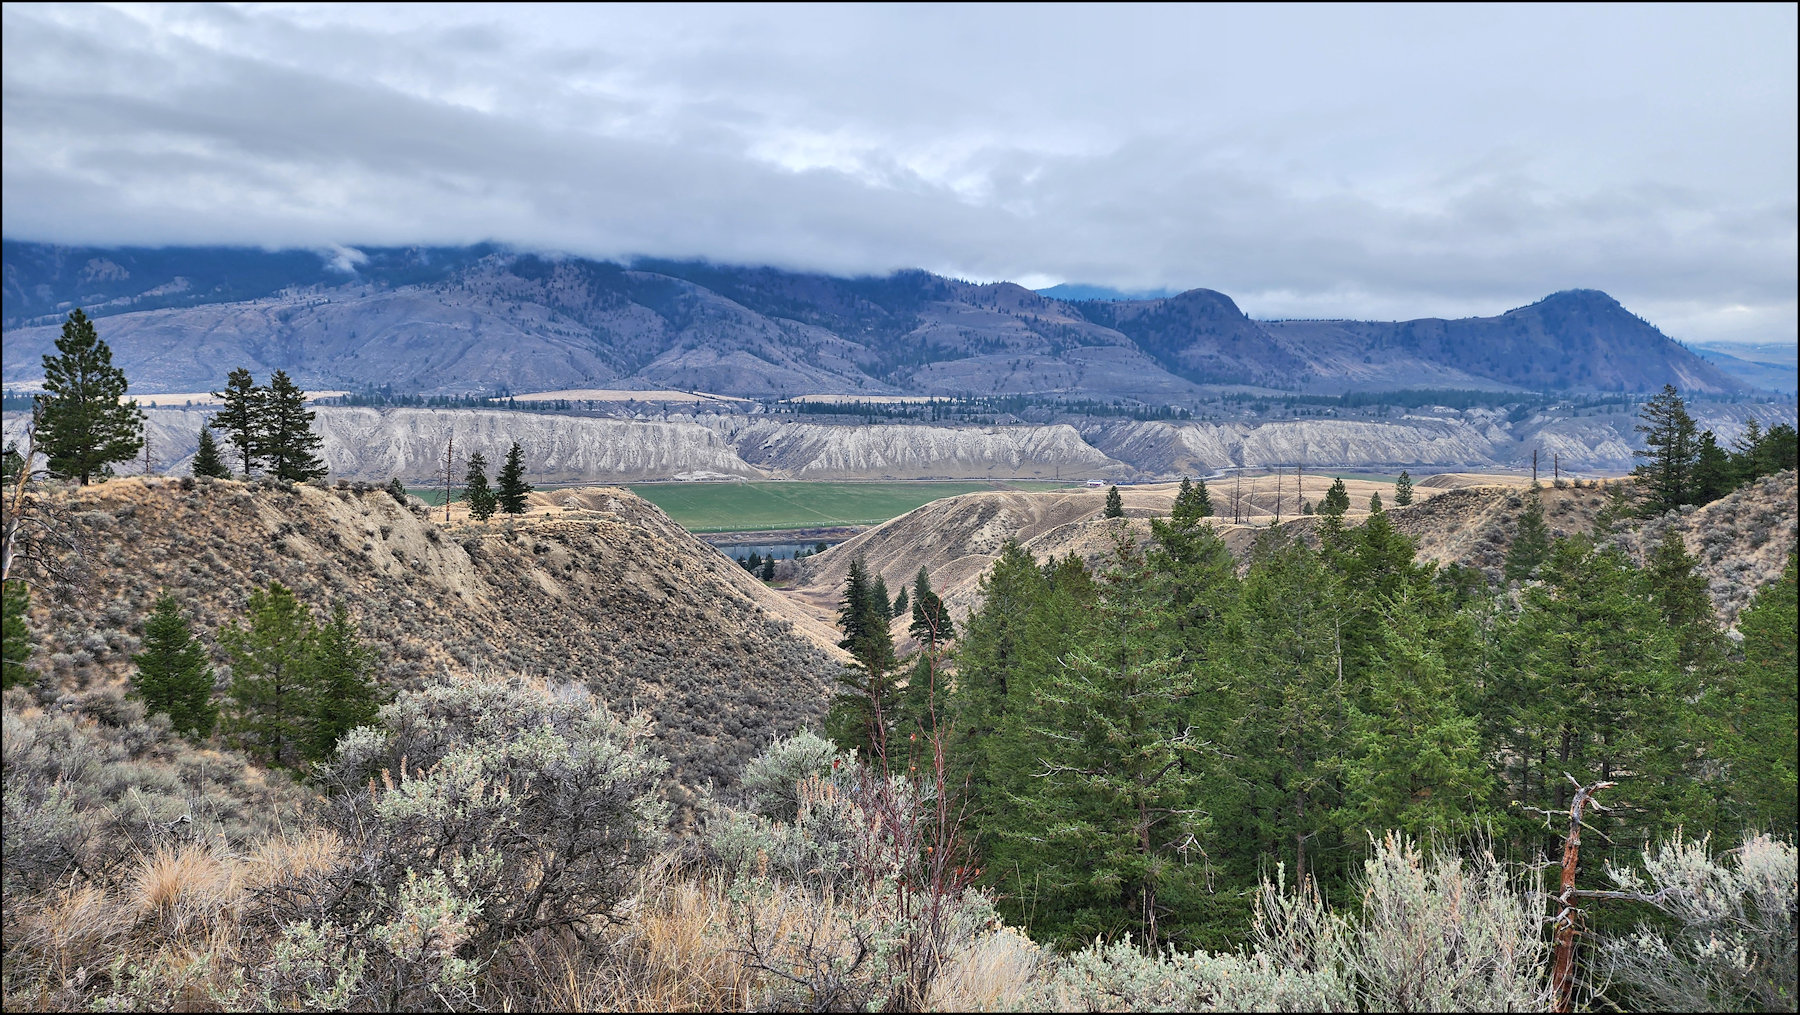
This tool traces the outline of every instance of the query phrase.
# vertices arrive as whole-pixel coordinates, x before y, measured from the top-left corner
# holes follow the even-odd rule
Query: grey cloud
[[[479,8],[129,9],[7,6],[4,13],[4,202],[8,236],[92,243],[228,242],[337,249],[337,245],[499,241],[593,256],[691,256],[846,273],[919,266],[973,278],[1056,278],[1133,288],[1208,285],[1267,316],[1401,316],[1493,313],[1569,286],[1604,288],[1683,338],[1792,339],[1797,321],[1793,9],[1544,9],[1086,8],[1023,19],[1009,8]]]

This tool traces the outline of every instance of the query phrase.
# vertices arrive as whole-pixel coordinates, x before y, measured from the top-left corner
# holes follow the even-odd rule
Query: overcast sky
[[[857,274],[916,266],[966,278],[1224,290],[1255,316],[1411,317],[1491,314],[1569,287],[1602,288],[1683,341],[1796,339],[1796,7],[1082,7],[993,7],[131,7],[8,5],[4,8],[4,228],[9,238],[102,244],[238,243],[277,247],[494,241],[594,256],[666,255]]]

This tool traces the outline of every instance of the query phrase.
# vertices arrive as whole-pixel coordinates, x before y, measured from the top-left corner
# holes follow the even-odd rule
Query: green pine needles
[[[31,651],[31,635],[27,622],[30,600],[28,587],[21,581],[13,580],[0,585],[0,612],[3,616],[4,629],[0,636],[0,646],[3,650],[3,660],[0,664],[0,690],[28,684],[35,676],[27,666]]]
[[[217,479],[229,479],[231,474],[221,455],[217,442],[213,439],[210,427],[204,427],[199,431],[198,446],[192,464],[191,471],[193,476]]]
[[[75,478],[82,484],[111,475],[111,463],[132,460],[144,447],[144,416],[134,400],[124,399],[129,385],[123,371],[113,366],[111,348],[100,339],[92,323],[79,308],[70,313],[55,344],[58,354],[42,356],[45,394],[37,397],[36,408],[38,443],[53,474]]]
[[[469,456],[464,485],[464,495],[472,518],[484,522],[493,517],[498,505],[498,500],[486,477],[485,470],[487,464],[484,456],[478,452]]]
[[[298,768],[328,758],[338,740],[352,728],[371,722],[382,700],[374,680],[372,656],[362,647],[344,604],[336,604],[327,623],[317,626],[308,610],[286,587],[277,582],[251,593],[246,624],[228,626],[218,638],[232,665],[232,681],[227,694],[226,731],[234,745],[271,765]]]
[[[133,688],[144,700],[147,712],[168,714],[174,729],[196,740],[203,740],[211,736],[219,715],[219,704],[213,700],[214,674],[203,646],[191,633],[188,621],[174,598],[166,594],[159,597],[150,616],[146,619],[143,651],[132,658],[137,668]]]
[[[231,371],[225,390],[211,393],[221,399],[221,408],[208,425],[224,433],[234,449],[246,478],[259,468],[282,481],[298,482],[326,476],[329,470],[319,453],[324,442],[312,427],[316,414],[305,407],[306,393],[295,385],[285,371],[275,370],[267,387],[257,385],[247,368]],[[202,475],[197,456],[194,475]]]
[[[523,514],[527,509],[527,499],[533,488],[524,478],[525,473],[522,446],[517,442],[513,442],[498,476],[497,502],[500,510],[508,514]]]

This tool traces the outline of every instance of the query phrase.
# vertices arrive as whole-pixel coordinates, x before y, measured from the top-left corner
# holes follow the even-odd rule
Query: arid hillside
[[[380,673],[394,687],[419,687],[429,677],[484,672],[579,682],[624,711],[639,705],[653,714],[680,801],[710,781],[725,783],[774,735],[784,735],[820,717],[838,664],[830,633],[627,490],[593,489],[534,496],[532,513],[511,522],[445,524],[417,500],[403,506],[381,489],[209,481],[124,479],[49,495],[49,508],[64,515],[81,548],[75,556],[82,588],[71,596],[34,602],[35,659],[46,686],[77,691],[121,680],[129,673],[145,616],[160,588],[181,600],[208,644],[224,624],[240,618],[251,590],[279,580],[320,613],[341,599],[381,659]]]
[[[1040,559],[1074,554],[1095,563],[1112,553],[1118,524],[1103,517],[1106,495],[1104,488],[1037,493],[1004,491],[974,493],[932,502],[808,559],[800,582],[790,591],[800,599],[820,607],[836,607],[850,561],[858,555],[896,591],[925,566],[936,589],[959,619],[975,606],[977,583],[1009,538],[1017,540]],[[1334,479],[1330,474],[1305,474],[1299,492],[1290,473],[1278,484],[1272,475],[1208,484],[1222,536],[1236,552],[1248,547],[1257,530],[1275,520],[1278,508],[1283,522],[1299,514],[1304,501],[1320,502]],[[1119,487],[1127,524],[1140,541],[1149,537],[1149,518],[1168,516],[1179,484]],[[1347,478],[1352,521],[1366,513],[1372,493],[1392,502],[1393,483]],[[1421,502],[1445,491],[1421,485],[1414,490]],[[1234,505],[1245,524],[1233,524]],[[1497,483],[1501,477],[1480,477]]]
[[[1149,518],[1168,515],[1177,486],[1120,487],[1127,524],[1103,518],[1105,491],[974,493],[935,502],[865,532],[810,560],[792,594],[817,608],[835,607],[850,560],[859,555],[895,591],[925,566],[935,587],[959,619],[977,604],[977,584],[1008,539],[1016,539],[1040,559],[1072,553],[1096,564],[1110,555],[1121,527],[1141,542],[1149,537]],[[1722,621],[1730,625],[1756,589],[1777,577],[1796,544],[1796,474],[1791,471],[1756,482],[1714,503],[1646,521],[1630,521],[1615,527],[1614,537],[1640,560],[1667,526],[1676,526],[1700,562]],[[1392,506],[1393,484],[1347,479],[1352,508],[1345,521],[1353,526],[1366,516],[1371,493],[1380,493],[1397,528],[1415,541],[1419,559],[1478,567],[1497,583],[1524,506],[1529,481],[1514,476],[1448,473],[1419,480],[1411,507]],[[1219,534],[1240,559],[1260,532],[1275,520],[1275,482],[1265,475],[1239,493],[1241,523],[1232,522],[1232,484],[1210,484]],[[1547,525],[1553,538],[1591,532],[1609,500],[1606,481],[1559,482],[1540,486]],[[1315,543],[1320,517],[1293,516],[1298,499],[1319,502],[1332,477],[1307,475],[1302,498],[1296,498],[1291,475],[1282,489],[1282,523]]]

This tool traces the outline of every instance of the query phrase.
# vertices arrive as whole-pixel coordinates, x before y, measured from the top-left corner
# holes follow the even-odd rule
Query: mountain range
[[[1554,391],[1652,391],[1669,382],[1693,394],[1725,394],[1752,386],[1694,354],[1599,290],[1567,290],[1495,317],[1399,321],[1253,321],[1225,294],[1204,288],[1151,299],[1057,299],[1011,283],[975,284],[918,271],[854,278],[688,261],[637,260],[629,264],[527,253],[494,246],[266,251],[234,248],[85,248],[8,240],[3,245],[4,380],[12,384],[37,380],[66,311],[78,305],[95,318],[137,393],[215,389],[232,367],[287,370],[303,387],[447,394],[548,391],[578,388],[671,388],[755,397],[818,393],[938,395],[1034,394],[1183,404],[1227,388],[1330,393],[1425,388]]]

